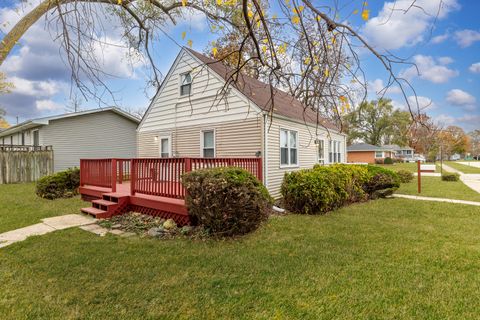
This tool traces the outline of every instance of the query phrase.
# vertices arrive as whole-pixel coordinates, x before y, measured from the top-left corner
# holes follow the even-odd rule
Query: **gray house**
[[[54,154],[54,170],[58,171],[77,166],[81,158],[132,158],[136,156],[136,129],[140,120],[132,115],[117,108],[110,107],[79,112],[28,120],[0,132],[0,145],[15,146],[52,146]]]

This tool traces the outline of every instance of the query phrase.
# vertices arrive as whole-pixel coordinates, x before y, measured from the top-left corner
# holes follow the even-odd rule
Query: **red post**
[[[122,184],[123,182],[123,166],[124,162],[123,160],[119,160],[119,168],[118,166],[119,174],[119,184]]]
[[[192,171],[192,167],[191,158],[185,158],[185,172],[189,172]]]
[[[263,172],[262,159],[263,158],[259,157],[257,162],[257,166],[258,178],[262,183],[264,183],[263,178]]]
[[[135,191],[136,175],[136,159],[131,159],[130,168],[130,193],[132,196],[135,195]]]
[[[83,179],[84,171],[84,164],[83,159],[80,159],[80,186],[83,186],[84,184],[84,177]]]
[[[112,191],[112,192],[116,192],[117,174],[117,163],[116,159],[112,159],[112,164],[111,171],[112,169],[111,176],[111,181],[112,187],[111,185]]]
[[[419,159],[417,162],[417,166],[418,174],[417,172],[418,182],[418,193],[421,193],[421,163]]]

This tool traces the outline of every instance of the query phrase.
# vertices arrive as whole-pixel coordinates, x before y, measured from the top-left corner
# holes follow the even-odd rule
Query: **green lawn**
[[[417,172],[417,163],[396,163],[391,165],[381,164],[376,164],[376,165],[396,171],[401,170],[407,170],[413,172]]]
[[[417,178],[416,176],[412,182],[406,184],[402,184],[396,193],[412,195],[418,195],[430,197],[436,197],[474,201],[480,201],[480,194],[471,189],[462,182],[460,181],[453,182],[447,181],[442,181],[440,177],[432,177],[424,176],[422,179],[422,190],[421,194],[418,194],[417,189]]]
[[[79,213],[82,206],[86,206],[85,202],[81,201],[79,197],[72,199],[48,200],[39,198],[35,194],[35,184],[14,184],[6,185],[0,184],[0,233],[37,223],[43,218],[48,217],[73,213]]]
[[[477,297],[480,290],[480,208],[469,206],[398,199],[386,199],[350,206],[324,216],[297,216],[274,217],[258,231],[241,239],[220,241],[156,240],[136,237],[124,238],[113,236],[99,237],[78,229],[70,229],[32,238],[0,250],[0,319],[285,319],[472,319],[478,316],[480,301]]]
[[[474,167],[467,165],[461,164],[457,162],[451,161],[449,161],[444,163],[451,167],[464,173],[468,174],[472,173],[473,174],[480,174],[480,168]]]

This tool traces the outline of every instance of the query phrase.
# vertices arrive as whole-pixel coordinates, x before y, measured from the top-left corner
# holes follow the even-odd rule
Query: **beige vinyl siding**
[[[40,141],[41,145],[52,145],[54,150],[54,163],[55,171],[63,170],[71,167],[78,166],[80,158],[132,158],[136,156],[136,131],[137,123],[119,115],[111,111],[106,111],[49,121],[49,125],[44,126],[40,128]]]
[[[207,67],[202,65],[188,53],[183,51],[177,59],[149,109],[137,131],[142,132],[170,130],[175,127],[198,126],[207,123],[214,124],[249,119],[255,119],[259,117],[259,110],[247,99],[238,93],[232,88],[225,97],[221,92],[225,82]],[[180,96],[180,75],[188,71],[192,72],[192,92],[190,96]],[[145,150],[142,145],[139,150]]]
[[[328,157],[329,137],[335,140],[342,141],[342,162],[345,162],[346,157],[345,152],[345,136],[331,131],[329,132],[322,128],[315,128],[315,126],[310,126],[303,123],[299,123],[275,117],[271,119],[271,125],[267,124],[267,141],[268,146],[267,155],[267,187],[271,195],[277,199],[280,195],[280,188],[285,172],[308,168],[312,168],[318,161],[318,147],[315,143],[316,138],[325,140],[325,153],[324,155],[325,163],[328,163]],[[280,129],[294,130],[298,132],[298,144],[297,148],[298,162],[298,166],[290,167],[282,167],[280,164]]]
[[[202,130],[215,130],[215,149],[216,157],[254,157],[257,151],[262,151],[261,119],[250,119],[220,123],[203,124],[194,126],[171,128],[171,130],[158,130],[146,132],[138,132],[138,157],[159,157],[159,138],[163,136],[170,136],[172,145],[172,156],[179,157],[201,157],[201,144],[200,139]]]

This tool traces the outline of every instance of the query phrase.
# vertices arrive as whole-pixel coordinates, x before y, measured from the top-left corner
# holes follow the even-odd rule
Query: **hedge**
[[[80,171],[77,167],[73,169],[68,169],[51,175],[45,176],[39,179],[36,184],[36,194],[40,197],[48,199],[66,198],[74,196],[78,194],[78,189],[80,182]]]
[[[442,177],[441,177],[443,181],[459,181],[460,177],[461,176],[457,173],[447,173],[443,174]]]
[[[211,169],[197,170],[185,174],[182,179],[187,192],[186,203],[193,225],[202,225],[210,234],[221,236],[229,236],[242,235],[257,229],[263,221],[267,220],[273,201],[267,190],[257,178],[247,171],[239,168],[228,167]]]
[[[286,209],[290,211],[305,214],[321,214],[351,203],[363,201],[389,195],[395,191],[399,186],[399,179],[397,174],[391,170],[375,166],[337,164],[329,166],[316,166],[312,169],[307,169],[286,173],[281,188],[281,192]]]

